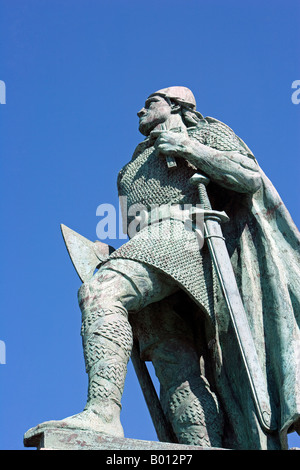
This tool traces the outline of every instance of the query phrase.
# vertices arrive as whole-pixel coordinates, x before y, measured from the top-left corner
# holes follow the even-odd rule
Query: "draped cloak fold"
[[[173,231],[182,233],[172,244],[163,234],[171,228],[162,220],[155,227],[160,230],[160,237],[153,237],[154,225],[147,226],[112,254],[111,258],[134,259],[152,266],[173,278],[198,306],[207,319],[207,339],[215,338],[220,357],[215,362],[216,386],[234,436],[233,448],[287,448],[287,432],[300,427],[300,282],[299,277],[300,255],[300,238],[299,233],[289,213],[272,184],[258,165],[262,183],[260,188],[253,194],[244,194],[222,188],[212,180],[207,189],[214,209],[225,211],[230,219],[222,228],[262,369],[267,381],[272,411],[273,421],[277,423],[278,432],[273,435],[263,432],[257,420],[244,367],[238,349],[226,306],[215,276],[206,245],[200,248],[195,233],[183,229],[182,221],[171,221]],[[160,172],[167,171],[165,162],[152,155],[147,139],[137,147],[132,159],[121,171],[118,180],[119,195],[128,196],[130,203],[165,203],[159,198],[163,192],[170,203],[198,203],[197,193],[184,183],[195,171],[184,162],[178,161],[178,169],[173,171],[172,175],[158,176]],[[250,150],[228,127],[212,118],[206,118],[204,125],[216,124],[217,135],[205,143],[221,150],[237,150],[255,160]],[[228,146],[217,137],[224,134],[224,129],[228,136]],[[136,187],[144,194],[148,194],[149,198],[135,195]],[[236,147],[231,145],[234,140]]]

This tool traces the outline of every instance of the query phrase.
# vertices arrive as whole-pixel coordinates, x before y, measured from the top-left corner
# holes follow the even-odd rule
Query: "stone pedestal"
[[[181,451],[186,454],[189,452],[200,450],[223,450],[225,449],[203,447],[178,444],[139,440],[133,439],[116,437],[107,435],[100,433],[84,430],[78,430],[63,428],[42,429],[38,426],[29,430],[24,436],[24,447],[35,447],[39,450],[94,450],[137,451],[177,451]]]

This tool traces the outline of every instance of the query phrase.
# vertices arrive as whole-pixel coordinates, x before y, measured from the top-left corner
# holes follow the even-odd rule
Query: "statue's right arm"
[[[261,187],[261,178],[257,164],[252,158],[237,151],[220,151],[207,146],[195,141],[192,145],[187,159],[201,171],[201,170],[215,182],[228,189],[243,193],[254,193]]]
[[[221,151],[203,144],[195,138],[191,138],[185,134],[175,133],[171,131],[166,131],[157,138],[155,145],[158,150],[158,155],[162,156],[171,155],[171,156],[185,159],[198,169],[203,172],[212,180],[224,187],[242,193],[254,193],[261,187],[261,178],[257,164],[254,159],[238,151]]]

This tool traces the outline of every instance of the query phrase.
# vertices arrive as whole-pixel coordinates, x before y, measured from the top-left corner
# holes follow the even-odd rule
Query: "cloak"
[[[300,262],[300,240],[299,233],[280,197],[272,184],[259,167],[263,186],[253,195],[240,198],[238,194],[234,195],[226,210],[231,222],[223,226],[223,231],[243,302],[262,369],[266,377],[274,421],[277,425],[282,448],[287,448],[287,433],[297,429],[299,433],[300,417],[300,306],[299,300],[300,288],[299,270]],[[252,406],[243,373],[238,354],[234,352],[235,342],[222,299],[220,305],[215,307],[218,316],[219,336],[223,363],[219,378],[219,384],[223,399],[239,403],[240,414],[229,411],[232,421],[239,433],[248,434],[250,443],[255,434],[261,434],[258,427],[253,422]]]
[[[153,266],[175,280],[181,288],[197,305],[206,319],[208,341],[215,339],[214,360],[216,387],[228,419],[228,447],[244,449],[262,448],[266,449],[287,448],[287,433],[300,428],[300,282],[299,278],[300,254],[300,235],[280,197],[272,184],[257,163],[261,178],[261,187],[253,194],[244,194],[223,188],[212,181],[207,188],[214,210],[224,210],[230,219],[222,228],[262,370],[266,378],[272,413],[272,422],[276,424],[277,430],[274,434],[262,430],[257,419],[246,375],[226,306],[205,244],[200,250],[195,232],[184,231],[182,221],[172,220],[172,233],[182,232],[173,244],[164,234],[170,229],[164,220],[155,225],[146,226],[130,240],[112,254],[111,258],[133,259]],[[255,160],[251,151],[226,125],[211,118],[206,118],[203,135],[212,137],[205,144],[227,151],[226,142],[236,145],[240,152]],[[152,159],[148,150],[137,171],[125,166],[119,177],[119,195],[134,194],[134,183],[142,173],[142,182],[150,181],[155,189],[155,178],[147,173],[145,163]],[[142,142],[131,160],[135,163],[148,145]],[[128,172],[131,176],[127,189],[122,186],[122,179]],[[218,136],[224,136],[224,129],[227,136],[225,143],[218,141]],[[153,237],[154,228],[161,231],[159,237]],[[178,169],[178,175],[190,170],[183,167]],[[207,132],[210,126],[218,130],[215,134]],[[200,135],[194,128],[192,132],[196,138]],[[189,199],[194,204],[195,198],[190,194]],[[166,191],[167,185],[163,180],[162,186]],[[143,185],[138,184],[139,191]]]

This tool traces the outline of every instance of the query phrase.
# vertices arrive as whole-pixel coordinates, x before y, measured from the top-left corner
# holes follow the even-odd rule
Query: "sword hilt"
[[[196,173],[190,178],[190,182],[195,185],[197,185],[200,203],[203,207],[204,213],[204,221],[212,220],[216,220],[220,223],[224,223],[229,221],[229,217],[227,215],[224,211],[220,212],[220,211],[213,210],[207,193],[206,186],[209,184],[210,180],[209,178],[199,173]],[[194,215],[197,211],[198,213],[197,209],[194,211]]]
[[[212,210],[212,209],[208,196],[206,188],[210,181],[208,177],[205,176],[198,173],[195,173],[190,179],[191,183],[198,186],[197,187],[199,195],[200,204],[202,204],[204,209],[207,210]]]
[[[158,137],[160,134],[161,133],[167,130],[170,130],[172,132],[183,132],[183,128],[179,127],[168,129],[166,127],[164,124],[160,124],[160,129],[157,129],[151,132],[150,134],[150,138],[154,139]],[[169,155],[168,155],[164,158],[166,158],[166,162],[169,169],[175,169],[177,166],[176,160],[173,156]]]
[[[168,168],[172,169],[177,167],[177,164],[175,158],[172,156],[166,156],[166,161]]]

